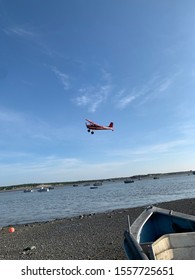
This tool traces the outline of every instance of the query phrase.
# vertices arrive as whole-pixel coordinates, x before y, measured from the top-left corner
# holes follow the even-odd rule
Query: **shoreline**
[[[139,215],[145,207],[141,206],[139,207],[116,210],[108,212],[94,214],[82,215],[70,218],[57,219],[52,221],[30,223],[15,225],[15,233],[9,233],[9,226],[0,229],[0,260],[84,260],[88,260],[92,259],[97,260],[122,260],[126,259],[123,249],[123,238],[124,230],[127,229],[127,217],[129,214],[132,223]],[[195,198],[184,199],[154,204],[156,206],[192,215],[195,215]]]
[[[82,186],[83,184],[88,183],[92,184],[100,181],[104,182],[119,181],[123,181],[127,179],[140,180],[140,179],[144,180],[151,179],[156,179],[155,177],[157,177],[157,179],[161,178],[171,177],[180,176],[188,176],[195,175],[195,171],[191,170],[186,170],[184,171],[177,171],[162,173],[161,172],[157,173],[141,174],[137,175],[133,175],[122,177],[105,178],[93,179],[82,180],[74,181],[57,182],[53,182],[39,183],[41,182],[33,183],[27,183],[14,185],[0,186],[0,192],[18,191],[22,191],[26,189],[26,188],[30,188],[35,189],[41,186],[45,186],[62,187],[69,186],[74,184],[78,184],[78,186]]]

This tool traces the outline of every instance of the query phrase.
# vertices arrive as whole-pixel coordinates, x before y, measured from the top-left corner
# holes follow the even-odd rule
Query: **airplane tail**
[[[109,126],[107,127],[112,128],[112,131],[114,126],[113,122],[110,122]]]

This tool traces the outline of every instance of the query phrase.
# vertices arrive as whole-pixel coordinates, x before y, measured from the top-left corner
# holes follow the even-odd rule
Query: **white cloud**
[[[90,102],[90,98],[86,95],[82,95],[78,97],[77,96],[76,101],[78,106],[85,106],[89,104]]]
[[[36,34],[27,28],[22,26],[11,26],[13,27],[8,27],[3,29],[3,30],[6,34],[10,36],[15,35],[23,38],[32,39],[35,35]]]
[[[38,46],[39,50],[45,55],[49,56],[50,57],[56,57],[64,59],[68,58],[64,55],[65,54],[55,50],[51,47],[49,45],[44,39],[44,33],[40,31],[40,27],[38,31],[32,26],[26,25],[18,26],[20,25],[16,25],[12,26],[9,26],[2,29],[5,34],[12,38],[17,37],[25,40],[29,40],[31,42],[36,46]]]
[[[126,107],[134,101],[137,100],[141,106],[142,105],[148,101],[158,97],[164,92],[169,89],[169,88],[173,82],[174,78],[174,76],[170,78],[162,78],[158,75],[154,75],[146,84],[133,87],[130,91],[130,94],[126,92],[130,90],[124,89],[116,96],[117,107],[121,109],[125,108]]]
[[[171,84],[172,82],[172,80],[170,79],[166,79],[168,80],[161,81],[163,82],[159,84],[158,89],[159,92],[163,92],[167,90]]]
[[[100,105],[101,104],[105,101],[106,101],[107,97],[110,92],[110,87],[108,86],[99,86],[95,87],[88,87],[80,89],[80,92],[82,92],[82,95],[78,96],[75,100],[76,104],[79,106],[88,106],[88,110],[91,112],[95,112]]]
[[[17,160],[13,162],[8,164],[4,163],[0,163],[0,167],[3,172],[2,177],[1,185],[4,185],[3,180],[5,180],[6,184],[17,184],[35,182],[46,182],[61,181],[65,181],[70,172],[70,177],[74,178],[75,172],[82,164],[80,160],[76,158],[58,158],[54,156],[42,157],[44,158],[38,157],[31,155],[30,161],[27,163],[25,159],[19,162]],[[10,178],[10,173],[12,175]]]
[[[82,87],[78,90],[79,94],[73,101],[77,106],[88,107],[88,110],[91,112],[95,112],[101,104],[105,102],[111,92],[112,86],[110,82],[111,78],[111,76],[108,72],[104,71],[103,72],[103,80],[106,82],[103,84],[98,84],[94,86],[93,85],[89,85],[84,87]]]
[[[118,107],[123,108],[130,104],[132,101],[136,99],[136,95],[130,95],[132,94],[128,95],[127,95],[120,99],[118,103]]]
[[[131,157],[131,159],[135,156],[137,160],[138,155],[139,156],[143,157],[144,156],[150,156],[162,154],[166,153],[170,153],[175,151],[179,148],[181,148],[188,144],[188,139],[177,139],[179,140],[175,140],[161,143],[152,145],[141,146],[135,149],[123,149],[114,151],[113,149],[112,154],[113,156],[117,156],[127,158]]]
[[[62,83],[64,90],[68,90],[70,87],[70,79],[69,75],[66,74],[60,71],[55,67],[50,68],[52,69],[52,70],[60,81]]]
[[[169,90],[170,86],[173,84],[175,77],[175,75],[171,76],[173,77],[169,77],[163,78],[159,76],[155,76],[157,77],[153,80],[149,81],[149,82],[147,86],[147,90],[143,92],[143,98],[140,103],[142,105],[147,102],[157,98],[162,98],[163,96],[162,94]]]

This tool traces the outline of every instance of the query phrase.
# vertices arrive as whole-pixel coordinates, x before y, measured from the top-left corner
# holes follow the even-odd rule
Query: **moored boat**
[[[96,182],[92,185],[95,186],[102,186],[102,182]]]
[[[40,188],[36,191],[41,192],[49,192],[49,188],[43,187]]]
[[[141,214],[134,222],[131,226],[129,224],[129,229],[124,232],[124,248],[127,258],[131,260],[169,260],[173,259],[180,260],[195,259],[195,216],[185,214],[177,212],[170,210],[158,208],[159,207],[150,206],[144,210]]]
[[[125,181],[124,179],[124,183],[134,183],[134,180],[130,179],[126,179]]]
[[[25,188],[24,193],[29,193],[34,191],[31,189],[26,189]]]

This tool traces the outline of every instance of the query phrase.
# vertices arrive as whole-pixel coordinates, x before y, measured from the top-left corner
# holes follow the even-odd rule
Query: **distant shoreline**
[[[195,171],[191,170],[187,171],[174,172],[164,173],[154,173],[143,175],[136,175],[124,177],[111,178],[105,179],[84,180],[62,182],[40,183],[31,183],[14,185],[6,186],[0,186],[0,193],[6,191],[16,191],[20,190],[22,191],[29,188],[34,189],[38,188],[41,186],[45,187],[48,186],[57,187],[68,186],[76,184],[78,184],[78,186],[88,183],[94,183],[98,181],[105,182],[113,182],[120,181],[128,179],[138,180],[145,179],[149,179],[154,178],[154,179],[158,178],[163,178],[169,176],[180,176],[184,175],[188,176],[191,175],[195,175]]]

